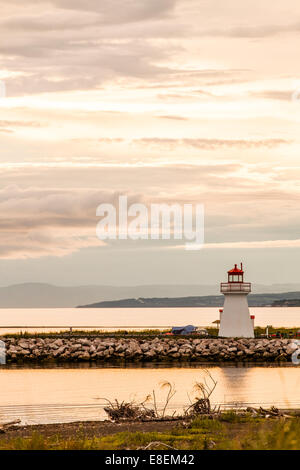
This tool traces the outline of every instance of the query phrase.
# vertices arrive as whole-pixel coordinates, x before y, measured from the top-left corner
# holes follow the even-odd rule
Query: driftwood
[[[120,420],[135,421],[150,420],[156,416],[154,410],[148,409],[144,406],[144,402],[137,404],[133,402],[123,402],[119,403],[117,399],[113,402],[107,399],[103,399],[108,403],[108,406],[104,407],[104,410],[108,415],[112,421],[122,421]]]
[[[168,382],[163,382],[161,388],[167,388],[167,394],[163,408],[161,412],[158,409],[155,391],[153,389],[152,396],[148,395],[143,402],[137,403],[133,401],[129,402],[121,401],[120,403],[116,398],[113,402],[106,398],[101,398],[106,401],[107,405],[104,409],[112,421],[118,422],[119,421],[143,421],[141,422],[150,421],[164,421],[175,420],[175,411],[172,416],[166,416],[166,413],[169,403],[176,393],[175,386]],[[152,400],[154,406],[150,408],[145,404]]]
[[[204,376],[203,382],[196,382],[194,388],[196,391],[201,393],[201,397],[196,397],[196,401],[189,406],[185,411],[185,415],[191,417],[199,415],[207,415],[209,416],[215,413],[220,411],[220,408],[216,407],[212,408],[210,400],[210,396],[211,396],[216,387],[217,383],[213,378],[210,373],[206,368],[205,370],[204,370],[206,374],[211,383],[209,383]]]
[[[172,450],[178,450],[178,449],[162,442],[158,441],[154,441],[152,442],[151,442],[147,445],[143,447],[140,447],[136,450],[148,450],[154,447],[156,447],[160,445]]]
[[[4,423],[3,422],[0,426],[0,433],[4,433],[10,428],[20,423],[22,421],[20,420],[15,420],[10,422]]]
[[[211,407],[210,398],[215,389],[217,383],[213,378],[208,370],[204,369],[206,375],[202,382],[196,382],[194,388],[201,395],[196,397],[193,403],[189,397],[191,405],[185,409],[183,415],[176,415],[176,410],[171,416],[166,414],[170,402],[176,393],[174,385],[169,382],[165,382],[161,384],[161,388],[167,390],[165,402],[160,412],[158,408],[155,391],[153,390],[152,395],[148,395],[144,401],[140,403],[136,403],[135,401],[127,402],[124,401],[120,402],[116,399],[112,401],[106,398],[102,398],[106,403],[104,410],[112,421],[118,422],[121,421],[139,421],[143,422],[154,421],[176,421],[193,418],[199,415],[212,417],[221,412],[219,407]],[[145,405],[151,401],[153,406]]]
[[[253,416],[263,417],[268,418],[278,418],[282,417],[287,418],[293,418],[293,416],[287,414],[281,411],[277,408],[273,406],[269,409],[265,409],[261,407],[257,408],[249,407],[245,410],[248,412],[251,412]]]
[[[146,422],[150,422],[148,421],[155,422],[159,422],[182,421],[184,417],[179,415],[177,416],[172,415],[174,416],[169,416],[161,417],[146,419],[142,419],[139,421]]]

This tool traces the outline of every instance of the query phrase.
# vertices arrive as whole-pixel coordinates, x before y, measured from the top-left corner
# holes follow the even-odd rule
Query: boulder
[[[298,345],[295,343],[289,343],[285,349],[287,353],[287,354],[291,355],[292,354],[298,349],[300,349],[300,345]]]

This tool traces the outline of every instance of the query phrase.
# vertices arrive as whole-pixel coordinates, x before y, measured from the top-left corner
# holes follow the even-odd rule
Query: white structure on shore
[[[228,271],[228,282],[224,283],[221,283],[221,293],[223,293],[225,297],[224,306],[222,312],[220,309],[220,322],[219,337],[237,337],[254,338],[254,317],[250,317],[248,305],[247,296],[251,291],[251,283],[244,283],[244,273],[242,263],[240,269],[236,266],[232,269]]]

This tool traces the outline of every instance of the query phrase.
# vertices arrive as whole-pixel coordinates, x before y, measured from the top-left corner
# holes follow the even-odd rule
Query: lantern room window
[[[229,277],[228,282],[236,283],[243,282],[243,276],[240,274],[230,274]]]
[[[238,269],[236,264],[233,270],[228,271],[228,282],[231,283],[243,283],[243,275],[244,273],[241,264],[241,269]]]

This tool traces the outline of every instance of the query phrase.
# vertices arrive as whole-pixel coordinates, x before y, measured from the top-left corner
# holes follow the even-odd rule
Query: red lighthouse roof
[[[228,274],[242,274],[244,273],[243,268],[243,266],[241,262],[241,266],[240,270],[237,266],[237,264],[234,265],[236,266],[232,269],[228,271]]]
[[[244,275],[243,266],[241,262],[240,267],[239,269],[235,263],[234,268],[228,271],[228,279],[227,283],[221,283],[221,292],[225,294],[232,293],[243,293],[247,294],[252,291],[251,290],[251,284],[249,283],[244,283]]]

